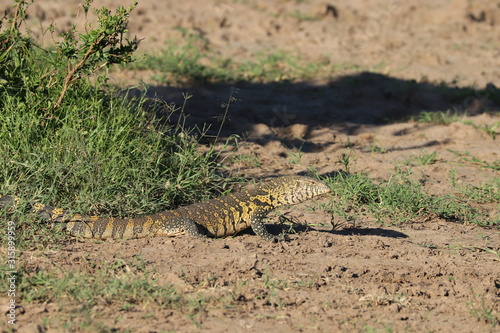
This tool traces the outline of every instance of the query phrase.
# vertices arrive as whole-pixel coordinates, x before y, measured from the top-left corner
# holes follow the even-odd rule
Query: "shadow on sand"
[[[423,111],[427,112],[448,111],[459,114],[475,115],[486,112],[496,114],[500,113],[500,90],[491,83],[479,89],[468,87],[457,87],[442,83],[417,82],[413,80],[405,80],[370,72],[363,72],[358,74],[343,76],[321,84],[306,82],[252,83],[248,82],[226,83],[195,83],[182,87],[150,86],[145,96],[179,106],[184,103],[184,92],[192,96],[188,99],[184,111],[186,127],[206,128],[210,126],[206,137],[215,136],[219,130],[223,119],[222,138],[237,134],[263,144],[271,140],[279,140],[290,147],[304,144],[302,140],[296,140],[290,132],[293,126],[298,124],[306,126],[304,139],[311,128],[333,127],[348,135],[354,135],[361,126],[368,125],[376,126],[388,123],[405,121]],[[152,103],[155,112],[165,119],[169,116],[169,121],[175,124],[180,112],[171,113],[171,109],[160,103]],[[143,93],[136,89],[132,89],[127,93],[133,96]],[[306,145],[303,149],[315,149]]]

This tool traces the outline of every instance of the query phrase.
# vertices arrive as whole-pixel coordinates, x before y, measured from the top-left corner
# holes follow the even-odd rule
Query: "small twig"
[[[11,30],[13,31],[18,29],[19,27],[20,26],[16,24],[19,16],[20,8],[24,3],[24,1],[19,1],[16,7],[16,9],[13,20],[12,19],[12,23]]]
[[[70,63],[68,59],[68,72],[64,80],[63,87],[60,94],[58,99],[53,108],[54,109],[58,109],[61,104],[69,87],[75,79],[74,77],[77,72],[83,67],[85,63],[92,53],[94,53],[95,47],[97,45],[104,39],[102,37],[96,41],[87,51],[81,60],[72,68]]]

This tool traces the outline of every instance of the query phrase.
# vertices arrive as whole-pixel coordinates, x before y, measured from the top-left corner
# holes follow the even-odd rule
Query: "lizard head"
[[[309,177],[301,176],[284,176],[266,182],[263,186],[270,196],[273,202],[273,206],[277,207],[283,205],[290,205],[299,203],[330,192],[330,188],[324,183],[318,180]]]

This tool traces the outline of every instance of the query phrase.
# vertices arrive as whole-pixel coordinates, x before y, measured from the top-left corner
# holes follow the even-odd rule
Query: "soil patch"
[[[498,139],[486,131],[499,123],[500,49],[500,1],[424,1],[357,0],[339,4],[322,0],[296,1],[141,1],[131,17],[130,34],[144,39],[141,46],[144,53],[163,49],[167,40],[182,36],[177,28],[197,30],[222,57],[243,61],[260,52],[280,50],[298,55],[305,61],[324,61],[325,66],[339,65],[336,77],[298,82],[265,83],[160,85],[153,82],[148,95],[181,105],[186,91],[193,95],[186,107],[189,125],[212,124],[211,135],[220,127],[221,104],[232,94],[237,100],[231,105],[222,136],[237,133],[246,140],[226,151],[228,170],[249,177],[305,173],[312,167],[324,176],[340,170],[342,154],[351,156],[351,172],[362,172],[379,181],[388,180],[398,167],[411,166],[412,175],[431,194],[456,193],[458,186],[477,186],[499,178],[498,169],[490,168],[500,160]],[[250,232],[224,239],[207,240],[182,237],[98,242],[71,239],[54,252],[22,254],[30,271],[58,268],[63,272],[88,269],[89,263],[123,261],[125,267],[140,258],[153,270],[160,284],[171,284],[187,294],[205,295],[206,310],[189,316],[177,310],[152,307],[128,311],[103,304],[93,309],[93,319],[121,331],[149,332],[168,331],[255,332],[265,330],[276,332],[343,331],[476,332],[496,332],[500,326],[500,230],[434,219],[394,225],[378,224],[373,217],[359,217],[354,226],[351,221],[341,221],[344,227],[331,231],[329,214],[311,210],[307,203],[281,211],[307,225],[287,242],[267,244]],[[55,19],[59,33],[68,28],[81,13],[77,1],[38,1],[30,8],[30,20],[46,25]],[[38,332],[47,319],[73,311],[37,301],[24,304],[16,328],[19,332]],[[461,116],[449,124],[409,122],[409,115],[447,110],[458,111]],[[152,72],[114,71],[114,82],[135,86],[139,78],[149,82]],[[500,207],[497,201],[483,205],[494,217]],[[421,164],[416,161],[423,155],[436,154],[433,163]],[[106,0],[94,3],[116,8],[116,1]],[[35,32],[44,43],[51,37]]]

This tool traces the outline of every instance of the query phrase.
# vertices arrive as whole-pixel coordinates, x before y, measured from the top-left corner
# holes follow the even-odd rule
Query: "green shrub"
[[[129,41],[124,38],[129,15],[135,5],[126,9],[121,7],[113,14],[105,8],[96,11],[98,18],[97,26],[87,27],[85,33],[78,33],[74,28],[63,35],[63,41],[56,43],[55,49],[44,49],[36,45],[34,41],[19,32],[24,21],[27,2],[16,1],[16,13],[10,21],[3,20],[0,35],[0,144],[0,194],[13,195],[77,210],[82,213],[107,213],[120,216],[148,213],[181,205],[205,198],[212,192],[223,191],[221,179],[217,174],[217,153],[213,150],[201,154],[197,139],[192,131],[165,119],[157,119],[154,114],[159,105],[147,109],[145,97],[129,98],[121,96],[106,84],[107,74],[99,69],[118,63],[123,65],[133,60],[132,55],[138,44],[137,40]],[[92,2],[86,0],[84,7],[87,13]],[[172,114],[175,109],[168,109],[166,114]]]

